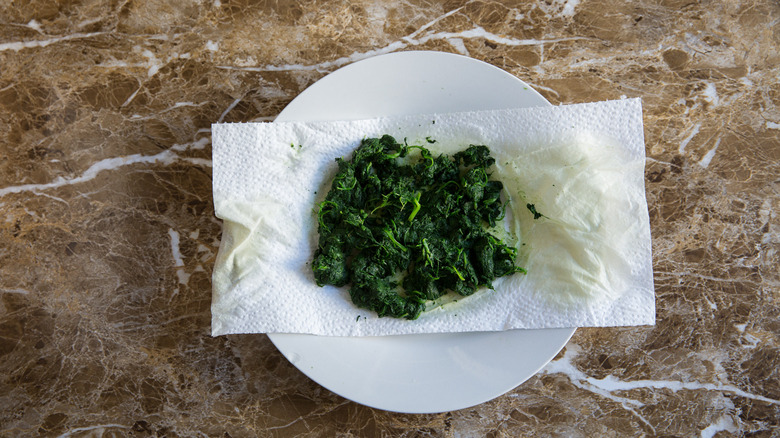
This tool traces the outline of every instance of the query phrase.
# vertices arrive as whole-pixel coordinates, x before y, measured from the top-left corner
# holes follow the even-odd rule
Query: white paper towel
[[[655,310],[649,221],[644,188],[644,144],[641,103],[637,98],[613,101],[552,107],[409,116],[338,122],[287,122],[213,125],[213,184],[216,215],[224,221],[222,240],[213,275],[212,334],[249,333],[304,333],[341,336],[358,336],[565,327],[643,325],[654,324]],[[317,287],[309,264],[317,241],[316,204],[324,198],[337,167],[335,157],[349,157],[363,138],[385,134],[427,147],[436,152],[451,154],[474,144],[488,145],[496,161],[493,177],[502,181],[511,206],[506,223],[507,235],[518,238],[518,264],[529,272],[495,280],[495,290],[484,290],[425,312],[415,321],[377,317],[371,312],[352,305],[347,288]],[[525,205],[532,202],[545,217],[535,221]],[[437,140],[433,145],[424,141],[428,137]]]

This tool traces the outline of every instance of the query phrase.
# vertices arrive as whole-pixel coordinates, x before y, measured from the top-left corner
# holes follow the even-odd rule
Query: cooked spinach
[[[319,241],[311,264],[317,285],[350,286],[350,295],[354,305],[374,311],[380,316],[416,319],[425,308],[426,302],[437,299],[450,290],[464,296],[472,294],[481,286],[492,288],[493,279],[525,270],[515,265],[516,250],[489,232],[488,227],[493,227],[503,218],[506,206],[501,200],[502,182],[491,179],[489,169],[495,162],[486,146],[473,145],[451,157],[444,155],[434,156],[426,147],[398,143],[390,134],[378,138],[365,138],[354,152],[351,160],[337,158],[338,170],[328,193],[318,209]]]
[[[537,211],[534,204],[532,204],[528,203],[526,206],[529,211],[533,214],[535,220],[536,219],[540,219],[538,218],[545,216]]]

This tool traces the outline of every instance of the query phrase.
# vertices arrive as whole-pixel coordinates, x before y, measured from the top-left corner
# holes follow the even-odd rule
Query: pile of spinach
[[[466,297],[482,286],[491,287],[495,278],[526,270],[515,266],[516,251],[487,230],[504,217],[506,205],[501,202],[502,182],[491,180],[488,169],[495,162],[486,146],[473,145],[451,157],[444,155],[434,157],[426,147],[400,144],[390,134],[363,140],[350,161],[338,157],[338,171],[324,201],[318,205],[319,242],[313,257],[312,267],[317,285],[343,286],[351,283],[350,295],[354,305],[375,311],[380,316],[416,319],[425,308],[428,301],[437,299],[450,290]]]

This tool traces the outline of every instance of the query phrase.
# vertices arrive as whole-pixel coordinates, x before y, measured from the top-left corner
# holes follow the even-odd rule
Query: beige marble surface
[[[156,0],[0,1],[0,424],[1,436],[651,436],[780,436],[780,4],[776,1],[585,0],[522,2]],[[210,338],[210,275],[222,230],[211,201],[210,123],[271,120],[291,99],[325,74],[351,62],[381,53],[423,49],[462,53],[498,66],[528,82],[555,104],[640,96],[644,100],[647,156],[646,182],[652,229],[658,317],[656,327],[580,329],[559,356],[532,379],[493,401],[461,411],[427,415],[402,415],[371,409],[341,398],[308,379],[282,357],[264,335]]]

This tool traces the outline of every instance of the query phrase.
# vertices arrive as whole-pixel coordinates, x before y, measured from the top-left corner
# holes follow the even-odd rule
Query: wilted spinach
[[[464,296],[472,294],[481,286],[492,288],[494,278],[525,271],[515,265],[516,251],[487,230],[503,218],[506,206],[500,199],[503,183],[490,179],[489,169],[495,162],[486,146],[472,146],[449,157],[445,155],[434,156],[425,147],[400,144],[390,135],[364,139],[354,152],[351,160],[337,159],[339,169],[324,201],[318,205],[319,242],[311,263],[317,285],[343,286],[351,283],[350,295],[354,305],[375,311],[380,316],[416,319],[425,308],[426,303],[452,291]]]

